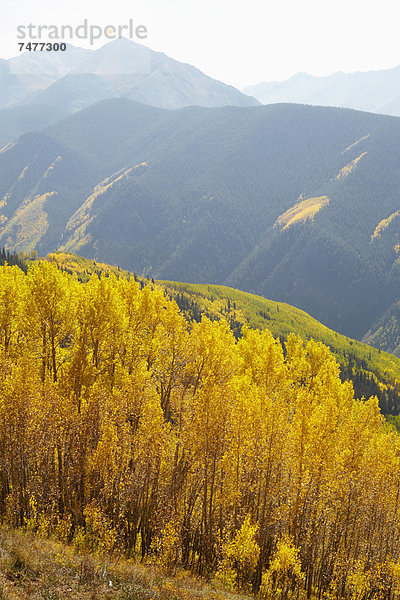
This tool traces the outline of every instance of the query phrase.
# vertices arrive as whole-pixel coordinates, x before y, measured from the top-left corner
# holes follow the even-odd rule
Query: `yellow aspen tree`
[[[24,333],[28,341],[30,349],[41,360],[41,376],[43,382],[47,373],[51,373],[52,381],[57,381],[60,368],[65,361],[74,331],[76,314],[75,310],[76,304],[75,299],[76,283],[67,274],[63,273],[53,264],[42,261],[30,266],[27,277],[27,294],[24,306]]]
[[[6,265],[0,267],[0,346],[5,357],[9,355],[18,340],[21,336],[21,319],[23,312],[23,304],[26,294],[26,278],[20,268],[16,266],[10,267]]]

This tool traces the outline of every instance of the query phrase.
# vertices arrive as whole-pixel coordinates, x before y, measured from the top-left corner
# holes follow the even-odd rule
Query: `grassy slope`
[[[349,354],[354,357],[356,369],[372,374],[381,383],[389,384],[393,381],[400,382],[400,358],[379,350],[335,332],[323,325],[303,311],[287,304],[268,300],[262,297],[223,286],[194,284],[165,281],[157,281],[171,297],[177,300],[180,305],[190,305],[185,312],[192,316],[197,313],[205,313],[211,318],[226,318],[237,330],[243,324],[262,329],[267,328],[277,337],[285,340],[291,331],[305,339],[312,338],[329,346],[342,367],[348,368]],[[113,266],[79,257],[73,254],[57,252],[48,255],[48,260],[56,260],[60,266],[84,280],[89,278],[92,273],[111,272],[120,276],[129,276],[128,272]]]
[[[55,541],[44,539],[34,534],[0,528],[0,599],[5,600],[158,600],[246,600],[245,596],[227,592],[217,585],[211,585],[182,571],[169,575],[150,565],[144,565],[116,557],[102,557],[75,553],[72,547]]]

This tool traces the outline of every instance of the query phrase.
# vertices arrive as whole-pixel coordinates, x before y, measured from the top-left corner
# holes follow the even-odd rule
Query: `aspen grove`
[[[26,275],[16,266],[0,267],[0,518],[3,524],[54,536],[88,552],[120,552],[139,559],[155,561],[170,572],[179,566],[205,576],[217,577],[228,586],[254,591],[263,599],[299,597],[362,599],[367,598],[400,599],[400,446],[398,434],[384,422],[375,398],[355,401],[351,382],[341,382],[338,365],[325,345],[290,335],[284,347],[269,332],[243,328],[243,336],[237,341],[226,322],[204,319],[190,324],[174,303],[158,287],[111,275],[94,276],[85,284],[46,261],[33,262]]]

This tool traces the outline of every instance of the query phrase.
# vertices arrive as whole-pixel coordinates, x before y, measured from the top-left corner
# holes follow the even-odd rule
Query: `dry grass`
[[[0,528],[0,600],[167,600],[246,600],[245,596],[227,592],[216,585],[211,585],[183,571],[178,571],[174,577],[167,576],[155,566],[141,564],[119,558],[79,555],[69,546],[31,534]]]

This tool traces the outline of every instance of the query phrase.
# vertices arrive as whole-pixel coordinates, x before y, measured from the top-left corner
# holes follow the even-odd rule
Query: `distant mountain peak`
[[[117,97],[125,97],[152,105],[170,109],[193,105],[208,106],[250,106],[260,104],[257,100],[244,94],[232,86],[216,81],[193,66],[177,61],[163,53],[154,51],[147,46],[124,37],[113,39],[96,50],[88,50],[68,44],[65,52],[42,53],[26,52],[16,57],[0,61],[0,109],[23,105],[34,104],[36,114],[38,105],[56,108],[58,113],[66,115],[103,99]],[[15,128],[19,133],[23,131],[19,125]],[[2,135],[0,127],[0,140]]]
[[[243,92],[252,95],[264,104],[284,102],[342,107],[371,112],[400,116],[400,65],[393,68],[377,70],[348,72],[339,71],[327,76],[317,76],[302,72],[296,74],[283,81],[265,82],[245,88]]]
[[[254,106],[260,104],[257,100],[244,94],[232,86],[213,79],[195,67],[178,61],[160,52],[156,52],[144,45],[124,38],[113,40],[87,55],[76,67],[34,97],[35,104],[55,105],[64,108],[66,113],[74,112],[100,100],[116,97],[129,98],[145,104],[171,109],[195,105],[208,107],[227,106]]]

